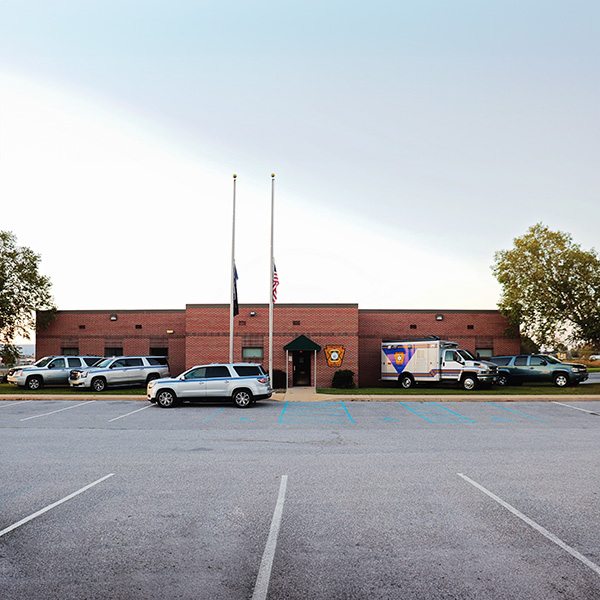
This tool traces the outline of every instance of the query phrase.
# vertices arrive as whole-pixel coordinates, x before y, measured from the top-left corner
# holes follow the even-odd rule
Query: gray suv
[[[169,369],[167,358],[163,356],[122,356],[103,359],[94,366],[88,369],[71,370],[68,383],[73,387],[78,387],[91,389],[96,392],[102,392],[109,386],[123,386],[146,385],[153,380],[169,376]]]
[[[499,386],[518,385],[530,383],[536,383],[551,382],[558,387],[565,387],[571,385],[576,385],[588,379],[588,371],[585,365],[577,363],[564,363],[552,355],[524,355],[496,356],[488,359],[498,366],[498,377],[497,382]]]
[[[99,356],[80,356],[60,355],[58,356],[50,356],[42,358],[32,365],[20,367],[11,368],[7,376],[7,381],[12,384],[32,390],[36,390],[46,385],[68,385],[70,373],[72,369],[77,369],[88,368],[103,359]]]
[[[186,371],[177,378],[161,379],[149,382],[147,389],[147,396],[149,401],[157,404],[163,408],[170,408],[184,401],[213,401],[217,399],[226,399],[232,401],[240,408],[245,408],[260,399],[267,399],[271,397],[272,391],[268,375],[264,371],[261,365],[250,363],[237,363],[233,364],[213,364],[196,366]]]

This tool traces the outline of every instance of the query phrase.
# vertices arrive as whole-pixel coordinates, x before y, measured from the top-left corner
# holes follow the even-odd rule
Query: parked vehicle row
[[[7,377],[9,383],[31,390],[37,390],[45,386],[68,385],[101,392],[108,386],[137,385],[144,385],[153,379],[168,376],[169,372],[167,358],[158,356],[126,356],[105,358],[98,356],[78,356],[63,355],[44,357],[32,365],[23,367],[17,367],[10,370]]]

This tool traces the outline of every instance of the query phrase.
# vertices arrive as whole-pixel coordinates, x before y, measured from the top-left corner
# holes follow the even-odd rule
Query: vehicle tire
[[[91,386],[92,390],[99,393],[102,392],[106,389],[106,380],[102,377],[97,377],[93,379],[92,378]]]
[[[506,387],[510,385],[510,381],[508,375],[505,373],[499,373],[497,381],[497,385],[502,387]]]
[[[568,375],[563,373],[558,373],[554,376],[553,381],[554,385],[560,388],[562,388],[567,387],[570,383],[570,381]]]
[[[153,381],[160,378],[160,377],[158,374],[154,373],[148,375],[146,381],[146,386],[152,381]]]
[[[398,386],[404,389],[409,389],[415,386],[415,382],[413,378],[410,374],[405,374],[407,375],[401,375],[398,380]]]
[[[168,389],[164,389],[159,392],[156,396],[156,403],[162,408],[171,408],[177,405],[177,396],[172,390]]]
[[[27,378],[25,386],[27,390],[37,390],[43,387],[43,381],[41,377],[37,376],[32,376],[28,378]]]
[[[478,381],[475,375],[467,375],[462,378],[461,383],[462,388],[467,391],[471,391],[476,389]]]
[[[247,408],[252,402],[252,395],[250,391],[245,389],[236,390],[233,395],[233,400],[238,408]]]

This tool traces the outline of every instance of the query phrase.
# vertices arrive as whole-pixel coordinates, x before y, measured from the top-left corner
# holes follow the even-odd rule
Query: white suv
[[[147,388],[147,396],[149,401],[155,403],[164,408],[170,408],[183,401],[209,401],[219,398],[232,400],[240,408],[245,408],[260,399],[267,399],[271,397],[272,391],[268,375],[264,371],[261,365],[250,363],[237,363],[235,364],[213,364],[196,366],[188,370],[176,378],[160,379],[149,382]]]
[[[169,369],[166,357],[156,356],[121,356],[102,359],[95,366],[85,370],[72,370],[69,379],[69,384],[73,387],[91,388],[96,392],[103,392],[107,386],[140,385],[147,385],[151,380],[169,376]]]
[[[12,368],[8,371],[7,381],[12,384],[32,390],[37,390],[45,385],[49,386],[56,385],[67,385],[69,382],[69,377],[71,370],[75,368],[84,369],[102,360],[101,356],[81,356],[62,355],[58,356],[50,356],[42,358],[32,365]]]

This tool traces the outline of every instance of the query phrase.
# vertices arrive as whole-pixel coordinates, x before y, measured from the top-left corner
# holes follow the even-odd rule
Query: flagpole
[[[232,242],[231,265],[231,274],[230,279],[231,283],[230,306],[230,328],[229,351],[229,362],[233,364],[234,348],[234,298],[236,282],[235,281],[235,228],[236,206],[236,185],[237,175],[233,174],[233,200],[232,223]]]
[[[270,249],[270,278],[269,301],[269,377],[272,387],[273,385],[273,313],[274,301],[273,294],[274,272],[274,196],[275,174],[271,174],[272,179],[271,192],[271,226]]]

